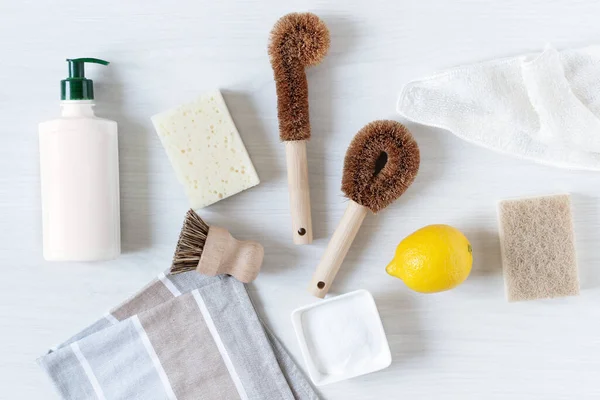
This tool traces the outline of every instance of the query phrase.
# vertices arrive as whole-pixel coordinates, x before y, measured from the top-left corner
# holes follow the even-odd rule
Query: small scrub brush
[[[358,132],[349,146],[345,157],[342,184],[342,190],[349,199],[347,208],[316,270],[308,291],[318,297],[323,298],[328,291],[368,211],[376,213],[388,206],[405,192],[415,179],[419,168],[420,156],[418,145],[408,130],[401,124],[395,121],[382,120],[369,123]]]
[[[189,210],[186,215],[175,252],[170,273],[176,274],[195,270],[203,275],[212,276],[224,274],[232,275],[241,282],[247,283],[253,281],[260,271],[264,255],[263,245],[253,241],[238,241],[225,229],[213,226],[209,227],[193,210]]]
[[[312,242],[312,228],[306,147],[306,141],[310,139],[311,131],[309,117],[308,86],[305,68],[319,64],[325,56],[329,48],[330,40],[329,32],[324,22],[312,13],[291,13],[278,20],[271,33],[268,51],[274,73],[278,103],[278,112],[280,139],[285,142],[290,200],[290,207],[292,216],[293,238],[295,244],[308,244]]]

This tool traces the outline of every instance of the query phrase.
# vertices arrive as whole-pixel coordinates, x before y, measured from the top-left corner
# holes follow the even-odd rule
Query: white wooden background
[[[262,273],[250,289],[262,315],[295,356],[300,357],[290,320],[290,311],[313,300],[304,290],[345,206],[340,190],[343,155],[352,135],[370,120],[394,117],[396,95],[405,82],[451,66],[541,49],[547,42],[561,48],[600,42],[600,3],[592,0],[473,0],[301,1],[255,0],[235,1],[186,0],[20,1],[0,0],[0,268],[0,399],[55,399],[51,387],[33,361],[48,348],[91,322],[168,266],[187,204],[148,117],[215,87],[221,88],[261,178],[261,185],[201,212],[210,224],[225,226],[240,238],[258,238],[267,249]],[[422,149],[422,167],[416,182],[403,198],[376,217],[369,214],[333,287],[335,294],[362,288],[372,291],[384,322],[394,359],[392,366],[381,372],[321,388],[324,399],[596,399],[600,397],[600,174],[553,169],[499,155],[463,142],[444,131],[409,125]],[[95,264],[46,263],[42,258],[37,123],[58,116],[59,82],[67,73],[66,57],[101,57],[113,63],[108,67],[88,67],[88,75],[96,81],[98,114],[119,121],[123,255],[117,261]],[[274,22],[286,12],[309,10],[320,14],[331,30],[331,52],[323,64],[309,71],[312,138],[308,149],[316,242],[312,246],[296,247],[291,243],[283,145],[278,142],[275,91],[266,50],[268,34]],[[504,300],[495,207],[503,197],[572,192],[582,294],[576,298],[509,304]],[[473,274],[459,289],[436,295],[416,295],[383,271],[398,242],[409,233],[429,223],[449,223],[464,231],[473,244],[475,259]]]

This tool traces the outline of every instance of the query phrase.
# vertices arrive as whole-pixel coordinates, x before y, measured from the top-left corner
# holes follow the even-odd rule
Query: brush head
[[[203,253],[209,229],[209,227],[191,208],[186,214],[183,226],[177,244],[170,272],[172,274],[182,273],[195,270]]]
[[[325,56],[329,48],[330,42],[329,32],[324,22],[312,13],[290,13],[278,20],[271,32],[268,50],[275,78],[278,101],[278,115],[280,126],[280,137],[282,141],[305,140],[310,139],[310,130],[308,96],[308,86],[305,71],[306,67],[319,64]]]
[[[353,139],[346,153],[342,183],[342,190],[348,198],[376,213],[390,204],[404,193],[414,180],[418,172],[420,161],[420,153],[417,143],[405,126],[396,121],[386,120],[378,120],[370,123],[361,129]]]

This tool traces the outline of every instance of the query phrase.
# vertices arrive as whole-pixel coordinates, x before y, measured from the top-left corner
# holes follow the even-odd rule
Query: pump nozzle
[[[66,59],[69,67],[69,77],[66,79],[61,81],[61,100],[94,100],[93,81],[90,79],[85,78],[85,71],[84,67],[85,63],[94,63],[108,66],[109,62],[100,59],[92,58],[77,58],[73,59]]]

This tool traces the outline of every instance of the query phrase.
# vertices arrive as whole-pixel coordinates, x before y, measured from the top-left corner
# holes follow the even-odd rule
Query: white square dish
[[[315,385],[320,386],[348,379],[387,368],[391,363],[391,353],[378,311],[372,295],[367,290],[360,290],[321,301],[295,310],[292,314],[292,321],[309,375]]]

